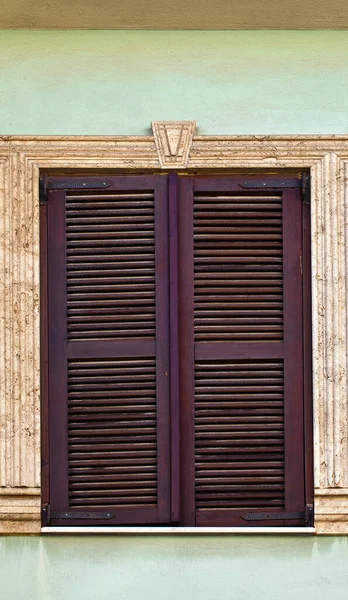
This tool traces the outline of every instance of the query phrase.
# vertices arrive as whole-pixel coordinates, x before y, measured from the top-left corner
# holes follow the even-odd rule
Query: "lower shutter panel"
[[[68,374],[69,420],[69,506],[78,509],[125,507],[141,506],[154,508],[157,504],[157,429],[156,406],[156,371],[154,359],[129,359],[103,361],[69,361]]]
[[[268,510],[274,508],[285,509],[284,453],[283,366],[282,361],[251,360],[245,361],[213,361],[196,362],[195,417],[196,505],[197,509],[223,508]]]
[[[54,350],[54,331],[51,336],[52,357],[50,367],[60,372],[65,381],[63,402],[54,391],[54,375],[51,379],[52,401],[51,421],[52,459],[63,464],[66,472],[57,478],[53,470],[51,478],[51,525],[82,525],[153,524],[167,522],[170,514],[169,489],[168,300],[168,259],[166,182],[159,177],[104,177],[107,191],[87,189],[78,192],[79,178],[73,190],[48,193],[48,218],[53,232],[55,221],[65,224],[65,236],[60,232],[48,239],[49,260],[56,273],[49,281],[51,316],[65,333],[60,353]],[[66,282],[63,297],[56,276],[59,265]],[[66,432],[62,436],[55,426],[55,414]]]

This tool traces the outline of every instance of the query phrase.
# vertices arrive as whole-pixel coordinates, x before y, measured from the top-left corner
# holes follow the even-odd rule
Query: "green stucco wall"
[[[151,120],[195,119],[201,134],[326,133],[348,133],[348,31],[342,31],[53,31],[0,30],[0,134],[147,134]]]
[[[0,31],[0,134],[147,134],[151,120],[196,119],[201,134],[326,133],[348,133],[348,32],[289,32],[273,31],[245,32],[53,31]],[[0,598],[4,600],[253,600],[348,600],[348,538],[281,537],[273,536],[190,536],[31,537],[0,537]]]
[[[0,538],[0,592],[2,600],[303,600],[348,600],[348,538],[330,538],[259,536],[242,537],[236,536],[205,536],[181,537],[163,536],[60,537],[47,538],[29,537]]]

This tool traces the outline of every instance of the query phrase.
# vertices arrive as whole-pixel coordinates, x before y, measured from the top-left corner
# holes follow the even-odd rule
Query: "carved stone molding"
[[[159,161],[162,168],[176,169],[181,168],[186,168],[188,161],[194,133],[196,125],[195,121],[171,121],[169,122],[152,122],[153,135],[158,153]]]
[[[316,529],[319,534],[334,535],[348,535],[348,488],[332,488],[329,490],[316,489],[316,496],[315,509],[316,513],[315,520]]]
[[[152,170],[177,168],[244,169],[309,169],[311,173],[311,233],[312,255],[313,351],[314,458],[315,476],[315,525],[318,533],[348,534],[348,439],[347,378],[348,254],[347,233],[348,173],[348,136],[196,136],[192,140],[194,125],[190,123],[154,123],[154,136],[112,137],[0,137],[0,362],[0,533],[31,533],[40,531],[40,348],[39,325],[39,217],[38,182],[40,169],[131,169]]]
[[[8,494],[4,493],[0,493],[0,533],[7,534],[15,533],[25,534],[40,533],[40,490],[37,488],[17,488],[10,490]]]

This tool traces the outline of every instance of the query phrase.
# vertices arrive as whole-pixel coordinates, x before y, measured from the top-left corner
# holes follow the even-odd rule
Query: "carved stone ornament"
[[[196,125],[195,121],[170,121],[166,122],[152,122],[152,126],[154,138],[158,154],[159,161],[162,168],[186,168],[188,161],[194,133]]]
[[[249,170],[266,169],[272,172],[283,169],[309,170],[311,174],[311,222],[313,377],[314,456],[315,484],[315,527],[318,534],[348,534],[348,451],[347,366],[348,344],[347,331],[348,309],[348,231],[347,218],[348,196],[348,136],[194,136],[194,122],[153,123],[154,136],[77,137],[61,136],[0,136],[0,446],[0,533],[40,533],[40,327],[39,178],[40,170],[88,170],[92,172],[111,170],[155,170],[172,168]]]

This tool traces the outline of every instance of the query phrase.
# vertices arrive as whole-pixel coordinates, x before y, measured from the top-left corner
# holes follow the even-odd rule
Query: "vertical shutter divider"
[[[178,193],[178,175],[173,172],[168,175],[169,223],[169,274],[170,296],[170,402],[171,424],[171,519],[172,523],[180,523],[180,418],[179,395],[179,360],[178,337],[178,215],[177,211]]]
[[[283,257],[284,347],[284,398],[285,452],[285,509],[289,511],[303,508],[304,502],[304,461],[303,452],[304,442],[303,419],[303,333],[302,310],[302,227],[302,199],[299,190],[288,190],[283,192]]]
[[[303,330],[304,340],[303,344],[304,360],[303,366],[304,380],[304,416],[305,438],[304,452],[305,458],[305,496],[306,504],[314,504],[314,476],[313,453],[313,433],[312,400],[313,396],[312,383],[312,358],[311,325],[312,321],[311,298],[311,247],[310,224],[310,203],[302,201],[302,250],[303,288],[302,292],[303,296]],[[310,185],[308,181],[306,185]]]
[[[66,195],[64,190],[54,191],[48,191],[49,198],[48,209],[48,291],[49,313],[49,387],[50,407],[49,411],[50,447],[50,496],[55,497],[55,505],[57,509],[65,510],[69,503],[68,472],[68,424],[67,417],[68,413],[67,382],[67,348],[66,285],[66,218],[65,211]]]
[[[194,243],[193,234],[193,178],[184,177],[179,179],[179,267],[179,345],[180,405],[181,455],[181,501],[182,505],[181,525],[186,526],[192,526],[196,525],[195,500],[195,432],[194,409],[194,293],[193,285],[194,277],[193,247]]]
[[[170,522],[170,405],[170,380],[169,373],[170,369],[169,356],[169,254],[168,231],[168,198],[167,177],[157,177],[154,184],[155,196],[155,252],[156,274],[156,375],[157,417],[157,481],[158,503],[158,519],[160,523]]]
[[[49,433],[48,429],[49,417],[48,410],[49,412],[48,369],[48,268],[48,257],[47,214],[47,205],[46,202],[40,206],[40,271],[41,275],[40,280],[40,328],[41,332],[40,339],[40,381],[41,403],[41,489],[41,494],[42,506],[46,505],[50,502],[49,491],[49,470],[50,466],[49,453]]]

